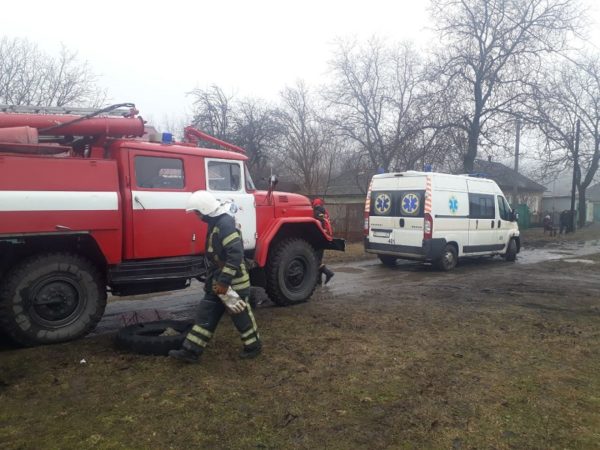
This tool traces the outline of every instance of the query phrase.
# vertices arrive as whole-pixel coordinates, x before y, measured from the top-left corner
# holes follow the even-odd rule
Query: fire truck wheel
[[[166,356],[170,350],[180,349],[187,333],[193,325],[193,321],[189,320],[160,320],[158,321],[135,324],[121,328],[118,332],[115,340],[118,348],[124,350],[146,355]]]
[[[9,272],[0,290],[0,325],[5,332],[18,343],[26,346],[64,342],[84,336],[94,328],[102,316],[105,308],[107,295],[100,273],[90,261],[78,255],[66,253],[50,253],[33,256],[22,261]]]
[[[266,290],[269,297],[276,305],[285,306],[305,301],[311,296],[316,286],[318,271],[318,261],[314,249],[307,241],[297,238],[289,238],[279,242],[271,251],[266,269],[266,275],[267,281]]]

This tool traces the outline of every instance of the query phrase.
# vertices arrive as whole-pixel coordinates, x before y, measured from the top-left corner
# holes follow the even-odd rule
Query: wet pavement
[[[600,240],[592,240],[590,241],[577,241],[557,243],[550,243],[544,247],[530,248],[525,248],[518,254],[518,262],[522,264],[530,264],[553,260],[577,257],[600,253]]]
[[[330,301],[343,300],[347,297],[374,295],[379,289],[402,288],[403,283],[432,284],[442,280],[444,285],[451,287],[453,279],[459,284],[461,277],[468,276],[469,271],[516,267],[498,257],[464,258],[454,271],[446,273],[438,271],[429,265],[418,262],[399,260],[397,266],[392,268],[384,266],[375,258],[347,263],[330,264],[336,275],[329,284],[317,289],[313,295],[312,301],[326,300]],[[195,281],[190,288],[179,291],[122,298],[116,297],[110,298],[103,318],[92,335],[102,334],[116,331],[119,327],[134,323],[160,319],[188,319],[193,317],[195,307],[203,294],[201,284]],[[600,240],[589,241],[550,243],[542,247],[530,248],[524,247],[518,255],[517,265],[525,265],[569,258],[583,259],[587,255],[600,253]],[[258,308],[276,307],[268,301],[263,289],[257,289],[253,291],[259,303]]]

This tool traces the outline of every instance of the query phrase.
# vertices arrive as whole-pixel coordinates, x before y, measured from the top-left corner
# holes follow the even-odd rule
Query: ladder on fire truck
[[[67,107],[30,106],[4,105],[0,103],[0,112],[7,113],[39,114],[65,114],[82,116],[97,113],[101,108]],[[100,113],[101,115],[114,116],[128,116],[131,112],[131,107],[121,107],[112,110]]]

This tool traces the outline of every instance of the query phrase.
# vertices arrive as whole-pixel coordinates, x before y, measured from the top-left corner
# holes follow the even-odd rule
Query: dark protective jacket
[[[236,292],[246,294],[250,286],[250,279],[244,263],[244,251],[240,233],[236,228],[234,219],[228,213],[215,217],[205,217],[204,219],[208,226],[206,241],[205,255],[207,260],[207,277],[205,283],[205,292],[212,292],[214,283],[220,283],[232,287]]]

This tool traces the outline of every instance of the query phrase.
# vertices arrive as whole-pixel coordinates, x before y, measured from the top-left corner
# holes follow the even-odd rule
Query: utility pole
[[[570,220],[567,228],[567,232],[574,232],[575,212],[575,200],[577,184],[577,178],[579,171],[578,155],[579,151],[580,127],[580,120],[578,119],[576,123],[575,143],[573,155],[574,160],[573,175],[572,184],[571,199]]]
[[[517,119],[516,126],[515,148],[515,152],[514,169],[517,174],[519,170],[519,161],[520,145],[520,141],[521,123],[520,119]],[[514,185],[513,198],[513,208],[515,208],[518,203],[518,185],[516,181]]]

